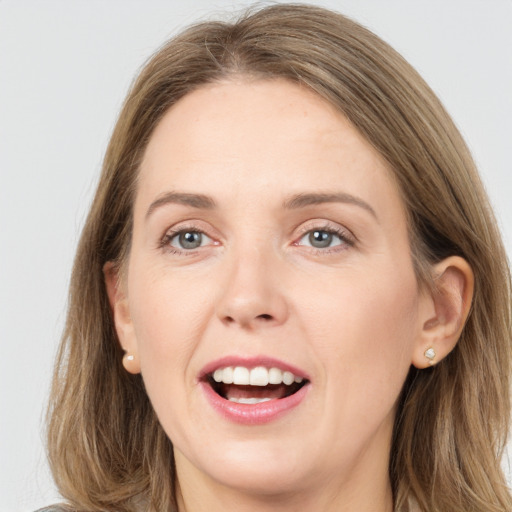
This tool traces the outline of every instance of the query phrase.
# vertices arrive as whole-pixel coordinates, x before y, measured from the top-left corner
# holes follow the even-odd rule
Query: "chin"
[[[243,441],[225,446],[218,444],[215,453],[210,453],[206,460],[187,460],[184,464],[192,464],[198,470],[220,485],[234,489],[247,494],[266,495],[270,496],[283,495],[303,489],[310,480],[307,469],[303,464],[304,459],[298,453],[288,449],[283,449],[283,443],[269,443],[267,439],[260,442]]]
[[[281,468],[277,465],[270,463],[257,468],[249,467],[247,463],[244,468],[237,464],[229,464],[220,471],[217,471],[210,477],[223,486],[232,488],[249,495],[253,495],[274,497],[278,495],[282,496],[291,493],[295,493],[299,490],[304,489],[307,480],[303,474],[289,468]]]

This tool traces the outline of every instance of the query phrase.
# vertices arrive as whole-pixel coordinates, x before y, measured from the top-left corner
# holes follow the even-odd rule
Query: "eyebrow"
[[[210,210],[216,208],[216,202],[210,197],[202,194],[175,192],[168,192],[160,196],[154,201],[150,205],[146,213],[146,219],[157,209],[168,204],[179,204],[199,209],[205,209]]]
[[[374,209],[367,203],[358,197],[351,195],[351,194],[339,192],[340,193],[304,193],[295,195],[284,202],[283,207],[286,209],[297,209],[312,205],[317,205],[327,203],[346,203],[355,205],[364,209],[377,219],[377,215]]]
[[[367,203],[361,199],[348,193],[339,192],[337,193],[302,193],[292,196],[283,203],[283,208],[289,210],[300,209],[308,206],[317,205],[328,203],[344,203],[356,205],[364,209],[377,219],[376,211]],[[215,201],[209,196],[202,194],[178,192],[172,192],[165,193],[152,202],[146,213],[146,219],[156,210],[164,205],[173,204],[179,204],[198,209],[202,209],[211,210],[217,207]]]

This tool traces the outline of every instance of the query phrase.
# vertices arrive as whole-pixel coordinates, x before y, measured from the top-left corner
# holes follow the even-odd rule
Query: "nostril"
[[[262,315],[258,315],[257,319],[258,318],[265,320],[271,320],[272,318],[272,316],[268,314],[260,314]]]

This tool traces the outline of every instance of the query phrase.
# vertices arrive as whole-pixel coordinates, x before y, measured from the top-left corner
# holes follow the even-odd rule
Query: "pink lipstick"
[[[300,405],[305,398],[310,387],[310,381],[305,372],[293,366],[273,358],[265,357],[248,358],[232,357],[225,357],[206,365],[199,375],[199,382],[207,400],[214,409],[229,421],[250,425],[258,425],[273,421]]]

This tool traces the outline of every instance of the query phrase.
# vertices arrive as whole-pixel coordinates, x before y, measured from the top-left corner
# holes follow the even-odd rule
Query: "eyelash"
[[[322,226],[315,226],[313,225],[305,227],[292,245],[297,246],[307,247],[309,251],[315,254],[320,254],[324,255],[345,250],[350,247],[354,246],[356,242],[355,238],[348,230],[339,228],[327,224]],[[176,237],[184,233],[197,233],[212,239],[201,229],[193,225],[189,225],[173,230],[168,230],[162,238],[159,244],[159,248],[171,254],[182,256],[193,256],[200,247],[193,249],[180,249],[172,246],[171,243]],[[316,248],[312,246],[300,245],[299,241],[303,239],[306,235],[316,231],[325,233],[338,237],[341,243],[332,247]]]

